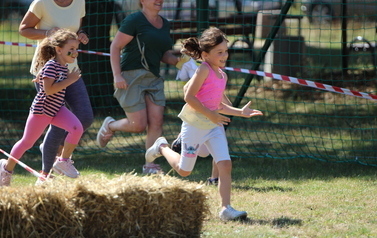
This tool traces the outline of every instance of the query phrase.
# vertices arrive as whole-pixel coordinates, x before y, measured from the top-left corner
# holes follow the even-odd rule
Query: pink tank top
[[[224,72],[220,69],[219,70],[221,74],[221,78],[218,78],[213,70],[208,63],[204,62],[202,63],[207,65],[209,69],[209,74],[208,76],[203,83],[202,86],[197,94],[195,95],[200,102],[206,107],[211,110],[217,110],[222,100],[223,94],[225,90],[226,84],[226,76]]]

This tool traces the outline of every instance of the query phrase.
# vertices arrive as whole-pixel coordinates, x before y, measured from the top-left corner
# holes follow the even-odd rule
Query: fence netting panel
[[[333,1],[256,1],[236,0],[210,1],[206,4],[195,6],[198,1],[182,0],[165,0],[160,14],[171,21],[171,35],[175,43],[171,48],[178,53],[181,47],[181,40],[193,36],[199,36],[203,28],[214,26],[223,30],[229,38],[228,80],[226,93],[232,102],[238,102],[240,108],[252,100],[252,107],[263,111],[264,116],[249,119],[234,117],[226,129],[231,156],[250,159],[265,158],[283,159],[308,158],[331,162],[355,162],[373,166],[377,165],[376,101],[359,95],[331,92],[333,86],[369,94],[376,94],[376,63],[377,1],[364,0]],[[123,110],[113,96],[113,78],[108,54],[111,42],[122,20],[130,14],[139,10],[138,1],[112,0],[103,1],[87,0],[83,29],[90,34],[90,44],[80,46],[79,64],[88,90],[95,117],[94,124],[85,132],[75,153],[79,155],[105,153],[116,155],[145,152],[145,133],[133,133],[117,132],[106,148],[99,148],[95,142],[97,133],[105,117],[110,116],[120,119],[125,117]],[[27,11],[31,0],[3,0],[0,4],[0,123],[1,127],[0,146],[7,151],[21,138],[30,106],[36,92],[29,69],[36,42],[19,35],[18,28],[23,16]],[[174,66],[161,63],[161,74],[165,80],[166,108],[164,114],[164,134],[170,143],[180,132],[181,121],[177,116],[184,104],[182,87],[185,83],[176,80],[177,70]],[[38,146],[42,141],[42,136],[29,152],[40,154]],[[283,76],[299,80],[278,80]]]

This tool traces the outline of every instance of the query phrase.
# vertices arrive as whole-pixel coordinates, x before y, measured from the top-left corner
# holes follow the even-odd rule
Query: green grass
[[[230,145],[234,152],[233,165],[233,193],[232,202],[235,208],[248,211],[249,219],[244,222],[230,222],[225,224],[217,218],[219,199],[216,187],[204,187],[209,194],[208,199],[212,213],[204,225],[202,237],[375,237],[377,233],[376,176],[376,168],[352,163],[332,163],[349,158],[356,159],[354,154],[360,154],[374,158],[376,145],[375,118],[376,110],[373,102],[369,102],[351,97],[343,97],[333,93],[319,93],[310,89],[272,82],[254,80],[246,94],[246,99],[251,99],[254,107],[262,110],[265,114],[262,119],[247,121],[235,118],[229,129]],[[32,48],[8,46],[0,46],[0,85],[0,98],[2,107],[0,125],[5,128],[0,139],[1,144],[8,149],[21,135],[28,108],[35,93],[28,70],[33,52]],[[103,174],[111,179],[117,174],[136,172],[141,176],[141,168],[144,161],[143,154],[129,151],[143,151],[143,134],[130,136],[126,133],[117,133],[113,140],[105,150],[99,150],[94,144],[96,133],[105,115],[97,115],[94,124],[85,134],[75,155],[75,165],[81,172],[83,177],[90,174]],[[335,25],[320,29],[303,22],[302,32],[307,44],[304,63],[304,77],[309,79],[367,92],[375,92],[374,78],[357,77],[351,78],[335,74],[341,68],[339,26]],[[180,122],[176,117],[182,105],[181,84],[174,81],[174,75],[168,75],[166,83],[168,90],[167,94],[169,104],[165,112],[166,118],[164,129],[170,142],[179,130]],[[210,175],[211,158],[198,160],[192,175],[182,179],[194,182],[203,182]],[[22,189],[28,188],[34,184],[36,178],[17,165],[12,186]],[[18,35],[16,26],[8,23],[1,25],[0,40],[33,43]],[[227,92],[233,102],[237,94],[244,81],[245,74],[229,73],[230,84]],[[370,25],[350,25],[350,38],[360,34],[371,40],[375,40],[374,27]],[[36,145],[22,160],[34,169],[40,169],[40,156]],[[250,57],[243,55],[234,55],[230,66],[246,68],[250,67]],[[157,160],[166,172],[171,169],[163,158]],[[110,113],[120,117],[124,113],[116,107],[117,113]],[[316,153],[315,161],[306,154]],[[104,96],[94,94],[90,96],[98,98]],[[108,111],[115,109],[109,105]],[[169,175],[178,176],[173,171]]]
[[[207,186],[203,188],[208,194],[208,201],[211,213],[204,224],[202,237],[301,237],[374,237],[377,232],[377,204],[374,197],[377,192],[376,168],[353,164],[340,164],[320,162],[309,159],[299,159],[285,160],[250,158],[245,159],[233,159],[233,186],[232,203],[235,208],[247,211],[249,215],[248,219],[242,222],[238,221],[225,223],[220,221],[217,216],[220,202],[216,186]],[[97,174],[111,178],[118,174],[134,172],[141,176],[141,167],[144,161],[143,154],[138,154],[123,156],[104,155],[79,157],[75,159],[75,165],[81,172],[83,176]],[[197,183],[204,182],[210,174],[211,158],[198,159],[192,175],[182,179]],[[22,189],[27,189],[35,182],[35,178],[25,170],[18,166],[13,179],[13,186]],[[28,158],[24,162],[37,169],[40,165],[39,159]],[[164,158],[159,158],[156,162],[160,163],[166,173],[171,169]],[[173,172],[169,172],[171,176],[179,176]],[[64,178],[70,182],[69,178]]]
[[[377,231],[375,197],[377,193],[376,168],[353,163],[330,163],[355,159],[355,154],[373,157],[371,163],[375,164],[376,133],[375,104],[351,97],[345,98],[333,93],[321,93],[305,88],[280,83],[273,81],[254,80],[247,92],[245,101],[251,99],[254,107],[262,110],[266,114],[259,119],[248,121],[235,118],[228,130],[230,144],[233,154],[233,190],[232,203],[235,208],[245,210],[249,213],[249,219],[243,222],[229,222],[225,224],[218,219],[217,215],[220,201],[216,187],[203,187],[207,191],[211,214],[204,224],[202,237],[333,237],[376,237]],[[92,127],[86,132],[74,157],[75,165],[83,176],[97,174],[112,178],[118,174],[136,172],[140,177],[144,158],[142,153],[144,134],[134,135],[119,132],[105,150],[100,150],[94,144],[96,133],[106,113],[120,118],[124,113],[117,107],[107,104],[105,109],[95,108],[103,114],[97,114]],[[21,135],[28,108],[35,93],[29,73],[29,66],[34,49],[25,47],[0,46],[0,82],[1,116],[0,125],[5,128],[0,139],[3,149],[8,149]],[[339,25],[315,26],[303,21],[301,30],[306,45],[301,76],[307,79],[372,93],[376,91],[375,77],[351,76],[337,73],[341,68]],[[176,117],[182,105],[182,84],[174,82],[174,75],[167,75],[166,85],[169,104],[165,112],[165,134],[170,142],[180,129],[180,121]],[[375,23],[355,23],[349,24],[348,41],[359,35],[375,42]],[[17,35],[19,19],[0,25],[1,40],[17,42],[35,43]],[[198,160],[192,175],[183,179],[192,182],[203,182],[210,176],[211,158]],[[36,178],[17,165],[12,186],[24,189],[33,185]],[[233,102],[245,78],[245,74],[229,73],[230,84],[227,93]],[[22,160],[37,171],[41,163],[37,145]],[[231,67],[250,68],[251,60],[249,55],[232,55]],[[353,62],[351,68],[362,68],[367,58],[363,58],[361,62]],[[171,167],[161,158],[157,160],[167,173]],[[103,96],[93,93],[90,97],[98,99]],[[295,35],[297,31],[288,29],[289,34]],[[97,83],[102,85],[104,79],[99,79]],[[178,176],[173,172],[169,173],[173,176]]]
[[[245,105],[247,99],[253,102],[252,106],[263,111],[265,116],[254,119],[246,120],[234,118],[229,130],[229,139],[235,156],[247,156],[251,153],[258,153],[259,158],[268,153],[275,158],[312,157],[323,160],[344,160],[355,159],[358,155],[375,158],[375,121],[374,117],[376,110],[372,101],[340,96],[338,94],[318,92],[306,87],[282,83],[275,80],[269,81],[259,79],[252,82],[241,105]],[[21,135],[28,109],[35,94],[35,90],[28,70],[34,48],[10,46],[1,46],[0,50],[3,56],[0,60],[0,99],[2,107],[0,123],[5,130],[0,141],[7,151]],[[349,88],[365,92],[376,92],[375,78],[355,77],[336,74],[342,64],[339,55],[339,25],[333,25],[319,29],[303,20],[302,33],[307,45],[303,70],[303,76],[311,80]],[[85,133],[80,146],[86,148],[77,152],[98,154],[100,150],[93,144],[97,131],[105,116],[110,115],[120,119],[124,114],[112,95],[103,95],[101,90],[95,91],[89,89],[109,87],[106,80],[93,76],[94,80],[84,75],[95,112],[95,121],[90,129]],[[183,103],[182,97],[182,83],[174,81],[174,72],[166,76],[166,84],[167,107],[165,113],[164,133],[170,141],[179,131],[180,121],[176,116],[179,112]],[[108,149],[109,153],[121,154],[128,149],[135,146],[137,150],[143,150],[143,136],[135,138],[126,133],[118,133]],[[7,22],[0,25],[3,39],[9,41],[33,43],[17,33],[18,24]],[[229,79],[227,94],[233,102],[247,75],[228,71]],[[371,23],[359,24],[350,24],[349,35],[364,35],[372,40],[371,30]],[[249,68],[251,63],[251,56],[243,54],[236,54],[231,57],[231,66]],[[37,153],[39,149],[33,148],[32,152]],[[105,105],[100,109],[95,105]],[[112,81],[111,74],[107,80]]]

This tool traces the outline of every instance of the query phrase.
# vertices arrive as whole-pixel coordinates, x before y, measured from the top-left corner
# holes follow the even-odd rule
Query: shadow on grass
[[[250,225],[269,225],[274,228],[287,228],[293,226],[301,226],[303,222],[302,221],[301,219],[295,219],[287,217],[279,217],[281,218],[276,218],[269,220],[257,220],[246,218],[245,220],[239,221],[243,224]]]
[[[261,187],[247,186],[241,186],[236,184],[232,186],[233,189],[248,190],[252,190],[259,193],[265,193],[273,191],[284,192],[290,192],[294,190],[291,188],[287,188],[276,186]]]

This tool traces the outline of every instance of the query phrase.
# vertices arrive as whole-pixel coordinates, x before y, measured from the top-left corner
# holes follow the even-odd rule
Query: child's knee
[[[231,172],[232,168],[232,164],[231,160],[224,160],[217,162],[217,166],[219,170]]]
[[[185,177],[189,176],[190,175],[192,171],[186,171],[181,169],[177,169],[179,170],[177,171],[180,176]]]
[[[83,136],[84,131],[83,126],[80,124],[76,124],[78,125],[75,125],[68,130],[68,134],[67,137],[74,138],[81,138],[82,134]]]
[[[81,124],[76,126],[75,126],[73,130],[73,134],[74,133],[81,136],[84,132],[84,129],[82,125]]]

